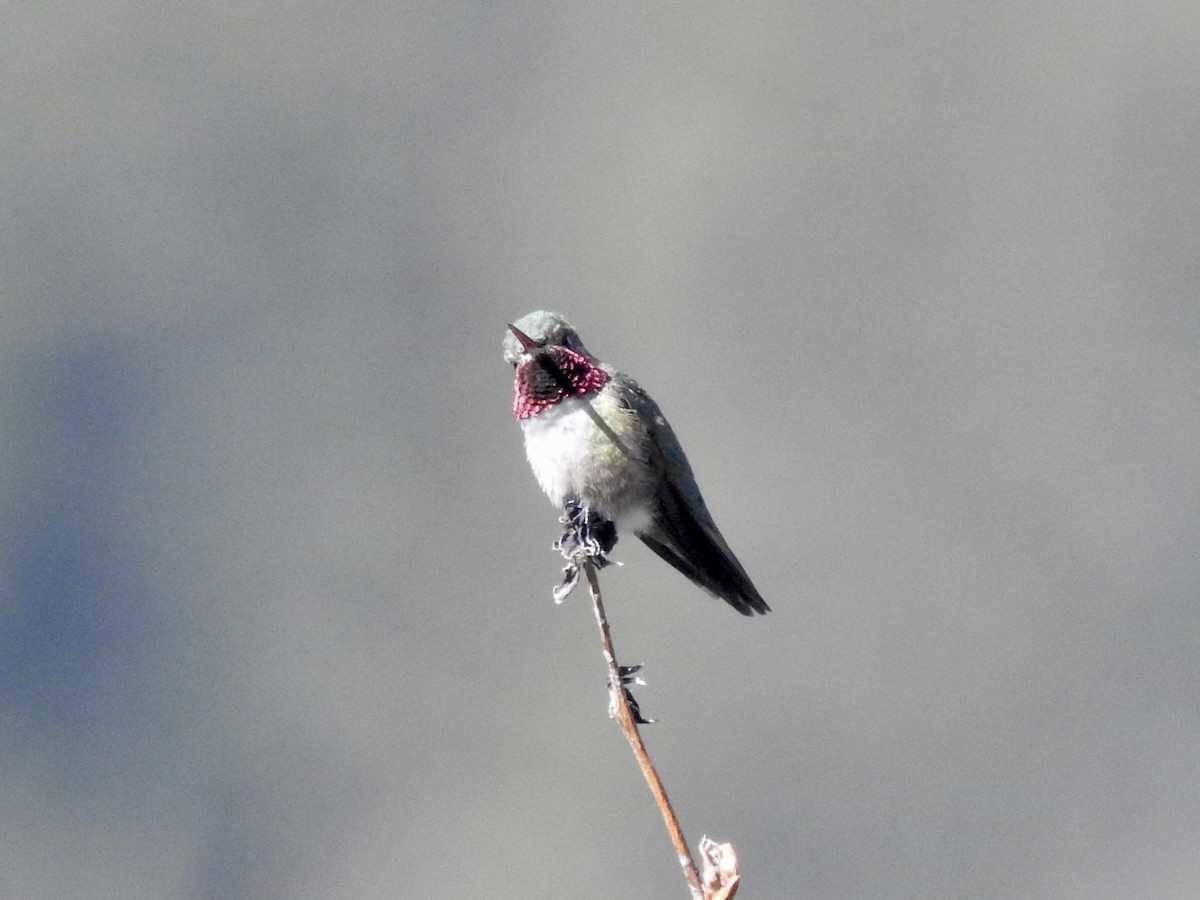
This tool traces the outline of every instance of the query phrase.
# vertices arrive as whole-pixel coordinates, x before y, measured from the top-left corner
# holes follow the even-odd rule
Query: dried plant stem
[[[625,694],[602,601],[596,570],[591,557],[581,556],[580,564],[586,574],[601,638],[603,652],[608,666],[613,704],[614,716],[626,737],[663,817],[694,900],[705,900],[707,895],[701,884],[699,873],[687,846],[680,824],[668,798],[665,789],[647,752]]]

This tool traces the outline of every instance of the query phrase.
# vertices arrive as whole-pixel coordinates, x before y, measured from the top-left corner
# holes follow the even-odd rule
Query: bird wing
[[[655,402],[631,379],[627,379],[627,397],[639,407],[639,420],[647,430],[647,444],[655,458],[650,461],[651,466],[661,466],[668,477],[656,479],[657,487],[652,509],[650,526],[636,534],[648,547],[691,580],[745,615],[768,612],[769,608],[716,526],[696,483],[691,467],[676,436]]]

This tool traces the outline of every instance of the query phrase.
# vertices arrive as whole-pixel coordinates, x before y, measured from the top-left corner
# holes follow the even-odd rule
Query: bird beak
[[[534,349],[541,345],[533,339],[510,323],[509,322],[508,327],[521,344],[523,349],[527,351]]]

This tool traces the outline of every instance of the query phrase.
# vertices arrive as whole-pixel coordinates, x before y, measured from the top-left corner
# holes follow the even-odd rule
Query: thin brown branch
[[[602,601],[596,570],[591,557],[583,554],[579,561],[586,575],[600,633],[603,651],[609,671],[613,715],[626,737],[663,818],[694,900],[704,900],[709,895],[702,886],[696,865],[687,846],[679,821],[671,805],[662,782],[647,752],[628,702],[621,680],[620,673]]]

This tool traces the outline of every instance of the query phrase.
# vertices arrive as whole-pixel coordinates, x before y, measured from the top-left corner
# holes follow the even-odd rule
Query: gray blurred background
[[[0,305],[0,527],[0,896],[7,898],[584,898],[688,896],[664,830],[621,735],[605,715],[604,668],[585,596],[553,606],[555,515],[528,472],[499,346],[505,322],[541,306],[567,313],[596,354],[634,374],[671,416],[720,526],[776,612],[745,621],[627,538],[603,581],[622,659],[647,664],[648,741],[693,844],[705,833],[737,844],[750,898],[1195,898],[1200,878],[1200,495],[1200,12],[1194,3],[346,3],[65,3],[10,6],[0,58]]]

